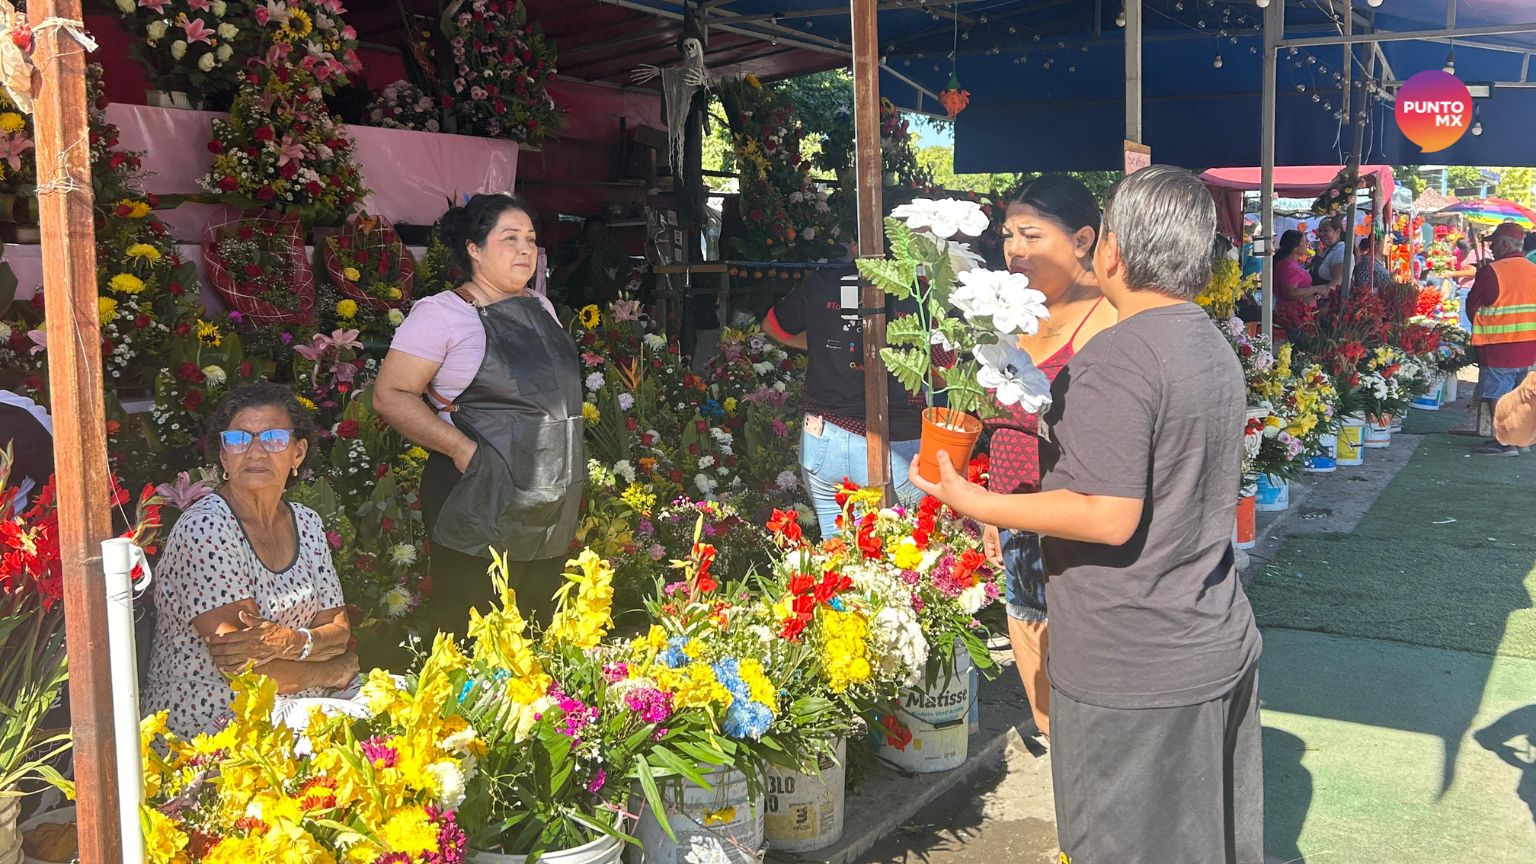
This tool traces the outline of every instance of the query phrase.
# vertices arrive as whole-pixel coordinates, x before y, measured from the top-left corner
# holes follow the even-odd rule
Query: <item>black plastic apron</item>
[[[509,298],[478,309],[486,338],[485,356],[471,384],[454,400],[453,425],[477,443],[477,450],[444,503],[433,531],[432,542],[465,554],[489,559],[492,547],[512,561],[528,561],[567,555],[577,524],[584,471],[582,396],[579,357],[573,341],[533,295]]]

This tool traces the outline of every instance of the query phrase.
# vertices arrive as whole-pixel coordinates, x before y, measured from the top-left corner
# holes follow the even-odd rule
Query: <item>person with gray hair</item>
[[[1240,487],[1246,387],[1236,353],[1194,299],[1211,275],[1210,244],[1216,228],[1215,203],[1201,182],[1187,171],[1154,165],[1116,183],[1105,204],[1093,269],[1119,320],[1082,348],[1052,384],[1054,402],[1041,422],[1042,492],[1002,495],[969,483],[941,453],[938,484],[911,473],[912,483],[979,523],[1040,534],[1052,633],[1048,661],[1051,690],[1052,768],[1059,842],[1065,860],[1143,864],[1182,862],[1263,863],[1263,790],[1257,676],[1261,640],[1234,566],[1232,517]]]
[[[1472,343],[1478,354],[1479,379],[1476,405],[1484,417],[1491,418],[1500,399],[1515,389],[1536,366],[1536,296],[1536,265],[1522,256],[1524,233],[1516,223],[1506,222],[1494,229],[1490,243],[1495,260],[1479,270],[1465,304],[1466,310],[1472,321]],[[1503,443],[1490,433],[1489,439],[1472,451],[1480,455],[1520,456],[1521,447],[1514,443]]]
[[[1319,248],[1310,265],[1309,270],[1314,286],[1327,286],[1327,291],[1335,290],[1342,282],[1344,262],[1346,256],[1345,239],[1345,226],[1343,216],[1332,215],[1324,218],[1317,228]]]

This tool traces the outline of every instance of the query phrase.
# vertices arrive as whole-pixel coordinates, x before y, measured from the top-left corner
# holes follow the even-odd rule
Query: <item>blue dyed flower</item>
[[[726,714],[723,729],[728,736],[738,739],[760,739],[768,730],[773,718],[772,712],[762,703],[743,698],[736,698],[732,703]]]
[[[716,400],[712,398],[706,400],[700,405],[699,412],[706,417],[723,418],[725,414],[722,404]]]
[[[712,663],[712,668],[718,681],[732,694],[734,703],[750,700],[751,694],[750,689],[740,675],[738,659],[734,658],[726,658]]]
[[[667,648],[658,654],[658,659],[672,669],[681,668],[688,665],[690,661],[683,649],[687,642],[686,636],[674,636],[669,639]]]

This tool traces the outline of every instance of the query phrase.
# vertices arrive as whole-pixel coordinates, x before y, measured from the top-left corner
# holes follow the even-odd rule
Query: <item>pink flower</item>
[[[582,359],[585,365],[592,366],[596,366],[600,365],[604,362],[601,356],[588,352],[582,352]]]
[[[647,552],[653,561],[661,561],[667,555],[665,547],[659,544],[653,544]]]
[[[44,351],[47,346],[47,338],[45,330],[35,329],[28,332],[27,336],[33,343],[29,353],[34,356]]]
[[[169,0],[139,0],[138,4],[139,8],[146,8],[154,10],[158,14],[163,14],[165,6]]]
[[[187,0],[188,8],[195,11],[203,11],[212,12],[212,0]]]
[[[327,531],[325,534],[328,544],[334,549],[340,549],[342,544],[342,537],[338,532],[332,531]]]
[[[216,31],[206,26],[201,18],[195,18],[181,24],[188,42],[197,42],[210,43],[210,39],[216,35]]]
[[[166,499],[169,505],[181,510],[186,510],[194,503],[211,492],[208,481],[202,480],[191,482],[187,472],[183,471],[178,473],[175,483],[164,483],[156,487],[156,493]]]
[[[267,7],[258,5],[254,11],[254,16],[258,23],[264,26],[269,23],[271,19],[271,15],[270,11]],[[164,0],[161,0],[161,5],[164,5]]]
[[[612,309],[615,322],[634,321],[641,320],[642,306],[638,300],[621,300],[614,302]]]
[[[34,141],[22,134],[11,134],[0,137],[0,157],[10,166],[13,171],[20,170],[20,158],[34,149]]]

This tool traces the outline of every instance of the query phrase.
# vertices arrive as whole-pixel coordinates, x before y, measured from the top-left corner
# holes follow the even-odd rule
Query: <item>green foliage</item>
[[[1526,206],[1532,206],[1536,201],[1536,194],[1533,194],[1533,185],[1536,185],[1536,171],[1527,167],[1512,167],[1501,169],[1501,179],[1492,191],[1495,196],[1504,198]]]

